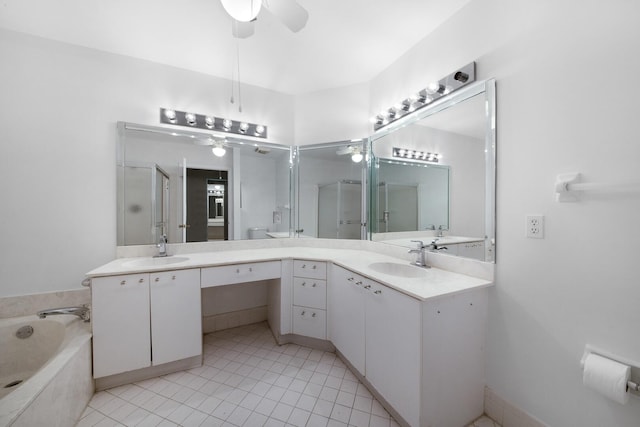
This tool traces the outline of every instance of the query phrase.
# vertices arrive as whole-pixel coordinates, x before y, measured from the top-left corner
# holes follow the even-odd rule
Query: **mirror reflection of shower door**
[[[152,180],[152,185],[154,194],[153,201],[154,209],[153,218],[154,224],[153,237],[153,241],[157,242],[161,236],[168,236],[169,202],[169,175],[155,164],[153,171],[154,176]]]
[[[418,198],[417,185],[385,183],[381,183],[378,190],[379,192],[378,199],[380,216],[379,221],[381,225],[381,231],[388,232],[413,231],[417,229],[418,223]]]
[[[338,181],[340,182],[320,186],[318,190],[318,237],[323,238],[360,239],[361,233],[361,183],[357,181]]]
[[[362,187],[361,183],[353,181],[343,181],[338,183],[338,231],[337,238],[344,239],[360,239],[361,231],[361,197]]]

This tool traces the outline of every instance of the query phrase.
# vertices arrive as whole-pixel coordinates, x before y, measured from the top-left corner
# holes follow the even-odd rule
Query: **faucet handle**
[[[421,240],[411,240],[411,242],[418,243],[418,247],[419,249],[423,249],[425,246],[423,241]]]

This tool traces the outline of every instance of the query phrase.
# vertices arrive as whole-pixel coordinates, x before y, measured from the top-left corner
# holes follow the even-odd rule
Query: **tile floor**
[[[204,363],[201,367],[99,392],[94,395],[76,427],[97,426],[102,427],[123,426],[160,427],[179,426],[282,426],[333,427],[344,426],[393,427],[398,425],[380,404],[334,353],[320,351],[292,344],[278,346],[265,322],[204,335]],[[484,416],[473,423],[473,427],[500,427]]]

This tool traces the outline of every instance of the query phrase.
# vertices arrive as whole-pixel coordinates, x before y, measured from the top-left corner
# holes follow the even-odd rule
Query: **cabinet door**
[[[150,366],[150,347],[149,274],[134,274],[128,275],[94,278],[91,285],[92,295],[93,357],[94,378],[98,378],[142,368]]]
[[[328,338],[340,352],[360,373],[364,375],[365,369],[365,296],[363,279],[359,276],[338,266],[334,266],[332,278],[328,284]]]
[[[200,270],[195,268],[190,270],[183,270],[152,273],[150,286],[151,316],[152,365],[158,365],[202,354],[202,328],[200,288]]]
[[[421,327],[420,302],[414,299],[382,285],[373,282],[366,299],[366,357],[365,376],[373,385],[410,425],[419,425],[420,413],[421,337],[420,333]]]

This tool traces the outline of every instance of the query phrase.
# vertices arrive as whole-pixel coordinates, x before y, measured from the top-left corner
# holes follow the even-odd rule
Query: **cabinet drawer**
[[[218,286],[278,278],[281,278],[281,261],[270,261],[268,262],[238,264],[216,267],[203,268],[201,271],[201,287],[207,287]]]
[[[294,260],[294,264],[293,275],[296,277],[303,277],[321,279],[326,279],[326,271],[327,267],[325,262],[312,261]]]
[[[326,309],[326,281],[317,279],[294,277],[293,298],[293,304],[299,306],[311,307],[321,309]]]
[[[309,308],[305,307],[293,306],[293,333],[299,335],[321,339],[326,339],[326,311],[324,310]]]

